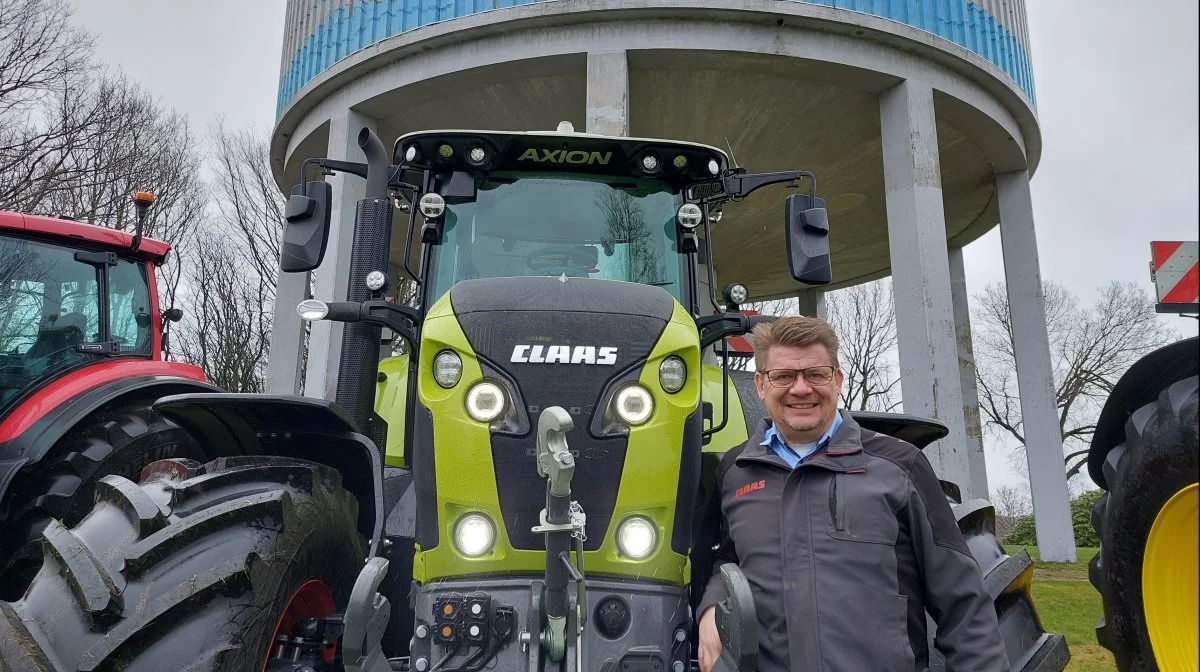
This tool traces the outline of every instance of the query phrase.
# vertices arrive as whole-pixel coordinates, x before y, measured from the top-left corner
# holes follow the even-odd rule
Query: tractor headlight
[[[493,382],[481,381],[473,386],[468,392],[466,398],[467,411],[472,418],[480,422],[489,422],[497,418],[504,412],[506,405],[505,395],[501,387]]]
[[[479,513],[471,513],[461,517],[455,525],[454,534],[454,542],[459,552],[468,557],[479,557],[491,551],[495,543],[496,531],[494,524],[487,516]]]
[[[460,381],[463,369],[462,359],[454,350],[442,350],[435,358],[433,364],[433,375],[436,382],[443,388],[452,388]]]
[[[617,528],[616,543],[621,554],[636,560],[644,559],[653,553],[657,540],[657,531],[654,523],[647,518],[640,516],[631,516],[623,521]]]
[[[677,220],[680,226],[686,229],[693,229],[701,223],[703,219],[703,214],[701,208],[693,203],[686,203],[681,205],[677,213]]]
[[[301,318],[307,321],[315,321],[324,319],[328,313],[328,306],[322,301],[314,299],[307,299],[299,303],[296,308],[297,312]]]
[[[439,217],[444,213],[446,206],[444,198],[439,194],[431,192],[423,195],[419,200],[419,208],[422,215],[427,219],[435,219]]]
[[[748,299],[748,291],[746,287],[739,283],[731,283],[725,287],[723,292],[727,303],[733,306],[738,306],[745,303]]]
[[[676,393],[682,389],[687,379],[687,370],[686,363],[678,356],[672,355],[665,358],[660,365],[659,370],[659,378],[660,384],[665,391],[672,394]]]
[[[614,400],[616,414],[624,422],[629,425],[641,425],[649,419],[653,411],[653,397],[647,389],[636,383],[622,388],[616,395]]]
[[[476,145],[470,148],[467,153],[467,160],[473,165],[479,165],[483,164],[487,157],[487,151],[481,146]]]
[[[373,270],[366,275],[365,282],[366,287],[371,291],[378,291],[383,289],[387,283],[386,275],[382,272],[377,270]]]

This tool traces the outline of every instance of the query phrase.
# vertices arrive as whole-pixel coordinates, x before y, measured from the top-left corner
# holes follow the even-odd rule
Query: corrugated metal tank
[[[353,53],[382,40],[431,24],[479,13],[538,2],[561,2],[565,0],[288,0],[277,108],[282,111],[304,85],[321,73]],[[910,26],[935,35],[974,52],[1002,70],[1031,100],[1035,100],[1033,75],[1030,65],[1025,0],[778,0],[824,6],[872,15]]]

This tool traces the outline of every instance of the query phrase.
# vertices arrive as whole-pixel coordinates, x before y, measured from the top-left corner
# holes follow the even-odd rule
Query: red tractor
[[[181,317],[179,308],[160,311],[155,273],[170,251],[168,243],[141,237],[142,223],[154,197],[141,191],[135,198],[139,214],[136,234],[66,220],[0,211],[0,527],[0,599],[17,599],[43,562],[38,536],[49,518],[71,526],[91,510],[93,484],[104,475],[119,474],[136,480],[143,467],[154,460],[176,457],[203,458],[203,451],[176,426],[149,408],[150,401],[169,394],[214,390],[198,367],[163,360],[164,325]]]

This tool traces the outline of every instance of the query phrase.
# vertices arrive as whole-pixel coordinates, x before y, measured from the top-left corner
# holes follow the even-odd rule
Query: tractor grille
[[[610,524],[624,464],[627,442],[624,436],[598,437],[588,430],[594,414],[603,411],[601,397],[607,384],[632,368],[639,369],[662,333],[673,305],[668,294],[660,289],[593,280],[573,280],[565,283],[549,278],[511,278],[477,282],[488,287],[488,301],[477,295],[461,296],[464,283],[451,292],[457,318],[475,353],[516,382],[527,421],[520,424],[528,429],[519,435],[493,432],[491,446],[498,492],[506,531],[515,549],[544,549],[544,537],[531,532],[545,503],[545,483],[536,469],[536,425],[541,409],[558,404],[571,414],[575,426],[566,439],[577,461],[571,491],[587,515],[587,550],[599,549]],[[610,347],[618,348],[615,365],[511,362],[517,345]],[[634,315],[586,310],[591,305],[640,309],[651,314]],[[605,294],[633,289],[636,296]],[[471,313],[462,310],[468,306],[481,306]],[[530,304],[530,296],[537,297],[535,306]]]

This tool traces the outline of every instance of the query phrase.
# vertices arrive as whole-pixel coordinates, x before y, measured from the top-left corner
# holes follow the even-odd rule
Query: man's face
[[[789,387],[778,387],[769,380],[767,375],[761,372],[756,373],[755,379],[758,393],[775,425],[788,444],[816,442],[831,425],[837,412],[838,399],[844,376],[824,346],[819,343],[803,346],[773,346],[767,350],[764,370],[788,369],[800,371],[814,367],[835,367],[833,378],[825,385],[811,384],[801,372]]]

